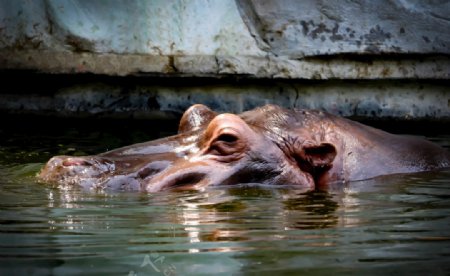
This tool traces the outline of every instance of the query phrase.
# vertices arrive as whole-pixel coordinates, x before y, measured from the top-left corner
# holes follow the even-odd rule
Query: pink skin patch
[[[90,165],[90,163],[83,159],[79,158],[69,158],[65,160],[64,160],[62,164],[62,165],[67,167],[72,166],[85,166]]]

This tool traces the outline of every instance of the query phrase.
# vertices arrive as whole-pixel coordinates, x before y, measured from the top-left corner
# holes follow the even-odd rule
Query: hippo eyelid
[[[231,128],[227,127],[227,128],[222,129],[213,141],[214,142],[223,142],[232,144],[233,143],[239,140],[240,135],[239,135],[238,131],[233,128]]]
[[[238,160],[246,150],[247,145],[245,137],[242,137],[239,131],[233,128],[227,127],[216,132],[216,137],[210,142],[207,153],[214,155],[218,158],[220,156],[220,161],[228,162],[232,160]]]
[[[216,141],[222,141],[228,143],[233,143],[237,141],[238,139],[238,137],[236,135],[228,133],[222,133],[224,134],[220,134],[216,139]]]

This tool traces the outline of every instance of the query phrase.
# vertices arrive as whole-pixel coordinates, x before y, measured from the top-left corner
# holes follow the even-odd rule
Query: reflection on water
[[[34,142],[21,144],[7,143],[0,144],[0,151],[4,154],[0,161],[0,275],[22,274],[65,275],[75,274],[152,275],[208,275],[265,274],[282,275],[311,274],[315,275],[354,274],[410,273],[428,275],[447,275],[450,271],[450,169],[438,172],[388,176],[344,185],[338,183],[326,191],[306,192],[289,187],[270,187],[252,184],[238,186],[209,188],[203,191],[170,191],[153,194],[124,192],[118,193],[92,193],[75,189],[60,189],[35,183],[34,176],[48,156],[62,149],[72,148],[76,151],[90,152],[101,151],[100,145],[76,144],[60,142],[69,140],[66,135],[60,141],[50,140],[42,144],[43,139],[36,134]],[[435,138],[445,146],[450,144],[449,137]],[[15,136],[16,141],[26,138]]]

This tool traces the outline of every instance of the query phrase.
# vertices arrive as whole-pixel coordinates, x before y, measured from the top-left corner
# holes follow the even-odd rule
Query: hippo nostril
[[[66,158],[62,163],[62,165],[67,167],[72,166],[89,166],[92,164],[87,161],[81,158]]]

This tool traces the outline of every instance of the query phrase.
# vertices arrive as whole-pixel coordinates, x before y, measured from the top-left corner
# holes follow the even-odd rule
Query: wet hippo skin
[[[116,149],[96,155],[81,157],[57,156],[50,159],[38,176],[39,181],[64,185],[76,185],[91,189],[136,190],[155,192],[168,189],[197,189],[212,185],[229,185],[243,183],[258,183],[270,185],[294,185],[310,190],[333,183],[362,180],[382,175],[434,170],[450,166],[450,154],[444,149],[428,141],[413,137],[395,135],[352,121],[323,112],[314,110],[289,110],[273,105],[267,105],[238,115],[232,114],[218,114],[203,105],[194,105],[187,110],[181,118],[178,135]]]

